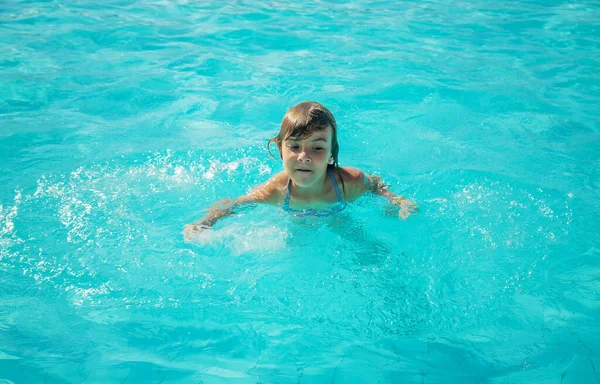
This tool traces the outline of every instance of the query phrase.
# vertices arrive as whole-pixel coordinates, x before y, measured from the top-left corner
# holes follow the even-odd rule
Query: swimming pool
[[[410,383],[600,383],[599,161],[599,5],[594,2],[446,2],[242,1],[227,5],[217,1],[104,1],[12,1],[0,9],[0,324],[0,383],[66,382],[315,383],[403,382]],[[385,216],[385,203],[367,196],[338,216],[318,222],[298,221],[272,207],[255,207],[224,220],[195,243],[184,243],[181,230],[217,198],[240,195],[282,168],[265,150],[287,108],[302,100],[317,100],[332,110],[339,124],[340,163],[376,173],[420,205],[420,213],[405,221]]]

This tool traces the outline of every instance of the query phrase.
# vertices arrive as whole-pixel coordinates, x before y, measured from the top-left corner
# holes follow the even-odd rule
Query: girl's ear
[[[334,163],[334,161],[333,156],[330,156],[328,163],[329,165],[333,165]]]

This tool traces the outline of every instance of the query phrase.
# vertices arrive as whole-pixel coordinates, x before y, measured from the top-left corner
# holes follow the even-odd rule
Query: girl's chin
[[[304,187],[308,187],[312,185],[313,184],[313,180],[309,180],[299,179],[295,178],[297,179],[292,179],[295,186]]]
[[[295,172],[295,173],[291,178],[294,183],[294,184],[299,186],[304,187],[312,185],[315,181],[314,172]]]

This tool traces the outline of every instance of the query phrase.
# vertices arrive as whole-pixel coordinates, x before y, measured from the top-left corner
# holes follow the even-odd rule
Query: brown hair
[[[337,124],[333,115],[326,107],[316,102],[306,101],[295,105],[287,111],[283,118],[278,135],[270,139],[267,144],[267,148],[270,154],[270,144],[274,142],[277,146],[281,157],[283,141],[290,137],[295,137],[301,139],[305,138],[316,132],[324,130],[330,125],[332,129],[332,140],[331,155],[333,159],[333,164],[328,166],[335,169],[342,183],[344,189],[344,185],[339,168],[338,160],[339,146],[337,139]]]

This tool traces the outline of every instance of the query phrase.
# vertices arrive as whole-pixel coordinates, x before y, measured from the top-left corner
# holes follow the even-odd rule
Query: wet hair
[[[334,162],[327,167],[333,167],[340,179],[344,189],[344,183],[340,172],[338,160],[339,146],[337,139],[337,125],[333,114],[324,106],[316,102],[306,101],[295,105],[287,111],[283,118],[278,135],[270,139],[267,144],[267,148],[270,154],[270,146],[273,142],[278,146],[279,153],[282,158],[282,144],[287,138],[292,137],[299,139],[303,139],[317,132],[323,131],[330,125],[332,129],[332,138],[331,155]]]

